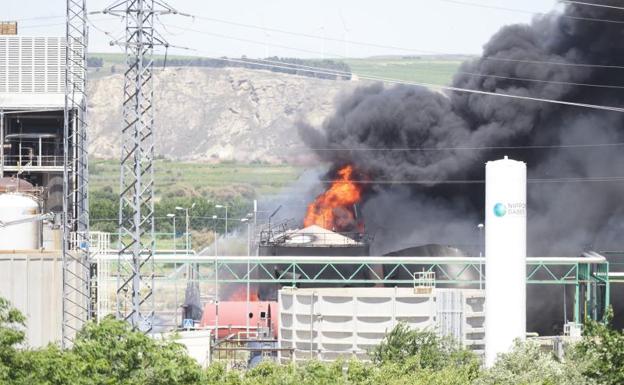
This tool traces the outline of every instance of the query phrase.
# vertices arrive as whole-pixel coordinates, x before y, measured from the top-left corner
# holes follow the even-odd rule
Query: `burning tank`
[[[314,256],[327,257],[328,262],[332,257],[341,256],[369,256],[369,240],[365,233],[338,233],[313,224],[302,229],[283,229],[276,232],[271,231],[261,233],[261,239],[258,253],[263,256]],[[337,273],[331,271],[321,272],[322,265],[309,264],[301,267],[307,276],[317,276],[322,279],[337,279]],[[258,295],[261,299],[270,300],[276,300],[278,287],[273,285],[259,287]],[[274,275],[288,279],[293,277],[292,272],[286,271],[287,265],[276,264],[273,268]],[[351,276],[356,272],[353,266],[343,266],[338,269],[343,276]],[[358,273],[353,278],[369,278],[363,273]],[[298,272],[295,279],[300,277]]]
[[[364,232],[363,224],[359,219],[357,215],[357,204],[361,201],[363,193],[362,186],[353,180],[355,173],[353,166],[348,165],[341,168],[336,172],[337,178],[333,180],[328,190],[321,194],[308,206],[304,222],[304,227],[315,225],[328,230],[343,232]]]

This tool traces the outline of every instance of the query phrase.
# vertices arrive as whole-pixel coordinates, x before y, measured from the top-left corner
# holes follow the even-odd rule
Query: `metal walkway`
[[[473,257],[387,257],[383,256],[353,257],[325,256],[321,257],[283,256],[276,257],[202,256],[174,253],[157,253],[154,257],[156,268],[155,286],[163,290],[168,287],[175,292],[176,297],[182,296],[190,269],[195,270],[194,274],[203,292],[209,292],[214,300],[219,301],[218,287],[223,284],[249,285],[254,284],[269,284],[285,286],[371,286],[375,285],[392,286],[414,285],[414,272],[435,271],[435,285],[439,287],[456,286],[470,288],[483,287],[485,280],[485,258]],[[574,306],[574,322],[580,322],[585,318],[600,319],[610,303],[609,263],[604,256],[591,252],[578,257],[527,257],[527,283],[533,285],[569,285],[575,287]],[[109,272],[114,272],[118,257],[114,250],[98,255],[98,286],[104,296],[108,284],[114,286],[116,277]],[[171,307],[161,303],[160,310]],[[176,299],[175,307],[166,312],[175,311],[178,304]]]

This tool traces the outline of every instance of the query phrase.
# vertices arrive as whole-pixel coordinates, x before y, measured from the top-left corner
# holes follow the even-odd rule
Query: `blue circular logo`
[[[493,210],[495,215],[498,217],[503,217],[506,213],[506,207],[504,204],[500,203],[496,203],[494,206]]]

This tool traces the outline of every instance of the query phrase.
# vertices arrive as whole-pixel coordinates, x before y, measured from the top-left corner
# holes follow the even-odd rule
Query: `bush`
[[[555,358],[552,353],[543,352],[536,342],[527,341],[522,343],[518,342],[510,353],[499,356],[494,366],[483,372],[479,379],[475,382],[475,385],[515,385],[519,384],[528,385],[580,385],[592,383],[582,374],[578,366],[573,363],[562,363]]]
[[[13,308],[7,300],[0,298],[0,384],[6,384],[18,375],[19,360],[17,346],[24,342],[25,334],[23,330],[25,325],[25,318],[17,309]]]
[[[311,360],[302,365],[263,362],[249,371],[228,370],[221,364],[214,364],[203,370],[187,355],[184,346],[168,340],[157,340],[132,330],[127,323],[108,318],[97,324],[89,323],[78,335],[71,349],[62,350],[53,344],[39,350],[23,348],[25,317],[5,300],[0,297],[0,384],[6,385],[209,385],[467,385],[558,385],[623,384],[624,337],[621,332],[615,331],[606,324],[593,322],[587,323],[585,336],[563,363],[545,351],[535,342],[518,343],[510,353],[501,355],[491,369],[481,370],[475,356],[461,347],[451,339],[440,337],[430,331],[414,331],[402,323],[391,331],[379,346],[371,352],[374,362],[368,363],[357,361],[326,363]]]
[[[582,368],[584,374],[588,377],[606,385],[619,385],[624,384],[624,333],[612,328],[611,323],[613,316],[612,308],[605,314],[605,322],[587,321],[584,326],[584,337],[581,343],[579,343],[571,358],[574,361]]]
[[[372,360],[378,364],[391,363],[402,363],[409,359],[419,368],[434,369],[440,369],[449,366],[466,366],[472,368],[475,373],[479,366],[478,358],[471,352],[461,347],[459,343],[449,337],[441,337],[431,331],[411,330],[407,325],[400,323],[388,334],[378,346],[371,351]]]
[[[97,324],[90,323],[86,325],[76,339],[72,352],[82,364],[81,375],[90,379],[90,384],[132,384],[140,385],[144,384],[163,385],[190,385],[202,383],[202,371],[198,364],[187,354],[184,346],[171,341],[156,340],[139,332],[132,331],[128,323],[108,318]]]

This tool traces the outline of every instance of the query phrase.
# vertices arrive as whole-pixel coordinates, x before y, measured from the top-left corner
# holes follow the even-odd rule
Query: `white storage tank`
[[[41,221],[26,221],[28,222],[5,226],[0,226],[0,250],[31,250],[39,248],[40,229]],[[37,199],[29,195],[18,193],[5,193],[0,195],[0,222],[6,223],[31,218],[39,214],[39,205]]]
[[[524,341],[526,334],[526,163],[506,158],[486,163],[485,241],[486,271],[486,366],[491,366],[499,353],[509,352],[516,338]]]

